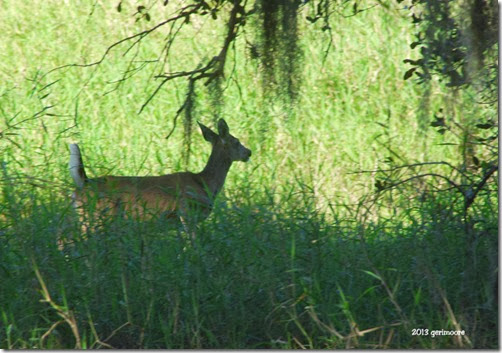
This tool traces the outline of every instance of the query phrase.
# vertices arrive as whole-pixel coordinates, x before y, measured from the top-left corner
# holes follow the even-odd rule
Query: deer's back
[[[189,208],[196,208],[206,216],[211,212],[212,202],[206,192],[201,178],[196,174],[188,172],[167,175],[148,177],[108,176],[93,179],[89,179],[82,190],[77,190],[74,194],[74,200],[77,207],[94,203],[95,210],[101,212],[105,211],[115,214],[120,210],[134,213],[139,216],[158,214],[168,217],[176,217],[180,212],[187,213]]]

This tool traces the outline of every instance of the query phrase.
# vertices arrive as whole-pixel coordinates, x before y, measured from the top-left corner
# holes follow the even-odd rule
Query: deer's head
[[[238,139],[229,133],[229,127],[223,119],[218,120],[218,134],[217,134],[203,124],[198,123],[202,131],[205,140],[211,143],[215,149],[218,149],[221,153],[232,161],[248,161],[252,153],[249,149],[242,145]]]

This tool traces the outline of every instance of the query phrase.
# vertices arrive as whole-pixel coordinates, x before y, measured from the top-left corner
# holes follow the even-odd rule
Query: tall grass
[[[382,167],[389,156],[403,163],[434,160],[459,162],[460,152],[448,139],[426,128],[432,112],[457,105],[457,114],[495,114],[491,107],[479,107],[468,94],[453,96],[439,83],[433,82],[428,92],[401,77],[406,70],[402,60],[411,56],[412,27],[399,9],[376,8],[353,17],[333,19],[333,47],[326,55],[327,34],[315,26],[305,27],[300,44],[304,52],[301,92],[293,115],[278,102],[271,104],[261,95],[258,63],[251,59],[242,43],[253,35],[243,33],[230,57],[236,68],[223,96],[225,117],[233,134],[254,152],[250,162],[234,164],[212,216],[198,227],[196,243],[190,244],[181,229],[161,221],[143,222],[115,218],[84,237],[68,200],[72,186],[67,168],[67,142],[79,141],[89,175],[153,175],[183,170],[201,170],[208,156],[210,147],[194,129],[192,155],[188,166],[184,166],[182,125],[165,141],[186,90],[183,82],[174,82],[164,88],[139,116],[138,111],[154,89],[157,66],[150,65],[116,87],[135,52],[122,57],[125,47],[118,47],[101,65],[87,68],[67,68],[42,76],[59,65],[97,61],[110,44],[147,26],[115,10],[113,5],[93,1],[64,3],[4,1],[0,13],[0,28],[8,40],[0,41],[0,132],[2,194],[0,198],[0,347],[5,348],[283,348],[498,348],[497,290],[498,254],[496,199],[480,194],[473,211],[477,222],[466,225],[451,193],[418,196],[422,190],[410,188],[381,199],[370,208],[360,200],[374,192],[375,174],[350,172]],[[167,69],[180,71],[186,63],[196,64],[215,49],[223,29],[211,21],[195,23],[193,29],[183,33]],[[161,31],[143,42],[135,60],[148,60],[160,52],[163,35]],[[210,92],[199,87],[196,114],[208,126],[213,118]],[[465,330],[464,336],[430,336],[432,330]],[[70,238],[74,244],[59,251],[57,241]],[[413,335],[413,329],[428,329],[429,335]]]

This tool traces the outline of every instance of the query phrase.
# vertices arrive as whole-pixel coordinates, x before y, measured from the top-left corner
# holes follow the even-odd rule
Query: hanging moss
[[[194,108],[196,100],[196,95],[193,80],[189,80],[187,96],[185,102],[183,112],[184,110],[184,117],[183,121],[184,131],[184,145],[183,156],[184,166],[187,167],[189,166],[189,160],[191,152],[191,142],[193,119]]]
[[[257,22],[257,41],[258,55],[262,69],[262,78],[263,88],[265,95],[268,99],[273,99],[280,98],[290,109],[297,98],[300,75],[301,50],[298,44],[298,12],[301,2],[297,0],[257,0],[256,4],[260,18]]]

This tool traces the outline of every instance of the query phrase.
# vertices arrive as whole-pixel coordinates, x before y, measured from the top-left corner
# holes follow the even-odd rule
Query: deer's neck
[[[199,173],[203,183],[209,190],[207,190],[211,193],[210,197],[215,198],[223,186],[228,172],[230,168],[232,163],[231,159],[226,156],[223,151],[213,146],[213,148],[207,164],[202,172]]]

